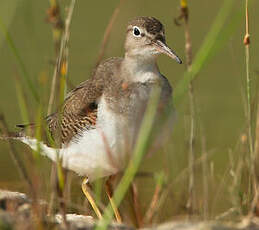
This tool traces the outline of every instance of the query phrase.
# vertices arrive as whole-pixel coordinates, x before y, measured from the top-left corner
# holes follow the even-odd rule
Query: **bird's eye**
[[[136,37],[140,37],[141,35],[140,29],[136,26],[134,26],[133,29],[133,35]]]

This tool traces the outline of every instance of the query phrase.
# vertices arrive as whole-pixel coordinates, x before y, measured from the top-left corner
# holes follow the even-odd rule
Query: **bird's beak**
[[[163,42],[159,40],[157,40],[153,42],[154,47],[156,48],[158,52],[163,53],[167,55],[178,62],[180,64],[182,64],[182,62],[180,58],[176,55],[174,51],[170,48]]]

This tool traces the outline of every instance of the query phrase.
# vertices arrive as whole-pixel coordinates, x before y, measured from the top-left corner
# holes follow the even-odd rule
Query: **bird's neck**
[[[156,57],[152,56],[147,57],[143,56],[133,56],[126,53],[124,59],[122,63],[122,71],[126,74],[123,74],[123,77],[130,81],[139,82],[143,82],[153,81],[157,80],[160,76],[159,70],[156,61]]]

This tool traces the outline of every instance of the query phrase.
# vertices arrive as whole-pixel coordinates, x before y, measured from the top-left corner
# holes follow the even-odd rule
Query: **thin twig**
[[[238,211],[235,207],[231,207],[231,208],[226,211],[225,211],[222,213],[221,213],[215,217],[215,220],[218,221],[223,219],[229,216],[234,213],[238,212]]]
[[[47,11],[47,21],[52,24],[53,29],[52,29],[54,45],[55,49],[56,56],[56,60],[54,72],[52,79],[51,90],[48,107],[47,114],[50,114],[52,110],[52,106],[54,102],[56,85],[58,72],[58,55],[60,50],[60,46],[63,32],[64,32],[64,23],[60,13],[60,7],[58,4],[57,0],[49,0],[50,4],[50,7]]]
[[[259,160],[259,100],[258,101],[257,110],[257,114],[256,129],[256,134],[255,149],[255,154],[256,160],[258,160]],[[259,99],[259,97],[257,98]],[[255,161],[257,162],[259,161],[257,161]]]
[[[57,58],[53,76],[52,86],[51,87],[51,91],[48,108],[48,114],[50,114],[52,110],[52,107],[54,102],[56,85],[57,81],[57,78],[60,74],[66,76],[67,72],[68,64],[67,66],[68,56],[68,43],[70,35],[70,26],[72,18],[75,2],[77,0],[71,0],[70,7],[69,5],[68,13],[67,17],[65,21],[65,27],[64,32],[62,36],[59,52],[59,54]]]
[[[105,31],[101,45],[101,46],[98,57],[96,62],[96,66],[98,66],[102,60],[107,46],[107,44],[109,40],[112,29],[113,26],[115,21],[118,16],[120,9],[122,5],[125,1],[126,0],[120,0],[120,1],[117,7],[115,8],[111,17]]]
[[[150,204],[148,210],[145,215],[144,220],[143,222],[145,223],[149,223],[149,225],[152,221],[156,208],[159,198],[159,194],[161,193],[161,188],[162,188],[161,184],[158,183],[155,188],[155,190]]]
[[[190,128],[189,147],[189,159],[188,161],[190,170],[189,179],[189,198],[187,202],[187,207],[189,211],[190,215],[191,214],[193,213],[195,197],[194,188],[194,162],[195,158],[194,155],[194,151],[195,131],[195,111],[194,107],[195,107],[194,99],[193,86],[192,82],[190,82],[189,87],[189,93],[190,113],[191,119]]]
[[[209,194],[208,181],[208,155],[206,145],[206,141],[205,136],[203,131],[202,134],[203,135],[201,139],[202,143],[202,153],[204,157],[204,161],[202,161],[202,168],[203,174],[202,172],[203,182],[203,216],[204,220],[207,220],[208,218],[208,198]]]
[[[254,212],[259,212],[259,188],[258,179],[256,175],[256,171],[255,170],[254,172],[254,182],[255,192],[254,197],[252,202],[249,216],[251,216],[251,218],[254,214]],[[254,155],[254,161],[253,163],[254,171],[256,167],[258,167],[259,153],[259,103],[258,101],[257,112],[256,130],[255,148],[253,149],[255,150]]]
[[[52,79],[51,89],[49,101],[48,107],[47,114],[50,114],[52,110],[52,107],[54,102],[55,92],[57,79],[58,67],[57,69],[58,63],[58,57],[56,63],[55,67],[54,72]]]
[[[53,213],[53,209],[55,202],[57,194],[56,191],[56,184],[57,178],[56,174],[57,176],[56,164],[53,162],[52,164],[50,176],[50,180],[52,188],[51,192],[50,199],[48,207],[48,211],[47,212],[50,217]]]
[[[258,182],[255,188],[254,196],[252,201],[250,211],[248,216],[251,220],[253,216],[254,217],[255,212],[257,212],[259,211],[255,209],[258,207],[259,197],[259,187]]]
[[[32,194],[34,198],[36,193],[34,190],[33,184],[27,172],[23,163],[19,157],[13,144],[9,138],[6,138],[6,140],[9,146],[10,150],[10,154],[12,159],[16,166],[21,177],[27,184],[29,188],[32,193]],[[0,114],[0,123],[3,134],[7,137],[9,136],[9,131],[8,126],[5,120],[4,115]]]
[[[133,201],[133,205],[136,219],[137,223],[137,228],[141,228],[143,223],[143,218],[141,213],[141,209],[139,200],[139,196],[137,186],[133,181],[131,184],[131,190]]]

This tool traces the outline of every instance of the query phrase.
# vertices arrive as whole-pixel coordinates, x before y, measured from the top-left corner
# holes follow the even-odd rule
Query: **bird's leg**
[[[85,178],[82,183],[82,190],[87,199],[90,203],[94,211],[99,219],[102,219],[102,215],[92,196],[90,192],[90,190],[88,184],[88,180],[89,179]]]
[[[112,197],[113,195],[113,189],[111,183],[111,181],[112,177],[109,177],[106,182],[105,185],[106,192],[110,202],[115,215],[115,217],[118,223],[122,223],[122,219],[118,209]]]

